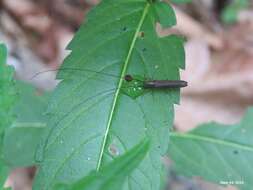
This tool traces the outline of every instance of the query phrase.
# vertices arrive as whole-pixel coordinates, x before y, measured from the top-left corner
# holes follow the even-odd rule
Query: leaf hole
[[[240,153],[236,150],[235,150],[232,152],[236,155]]]
[[[118,156],[119,155],[119,151],[117,147],[115,146],[117,145],[111,144],[109,147],[109,153],[113,156]]]

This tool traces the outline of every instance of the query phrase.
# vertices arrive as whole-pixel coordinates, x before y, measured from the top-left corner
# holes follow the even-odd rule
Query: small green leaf
[[[230,24],[235,23],[238,19],[238,15],[241,10],[246,9],[249,5],[249,0],[235,0],[231,2],[223,11],[221,17],[224,23]]]
[[[16,97],[16,92],[14,86],[14,81],[12,77],[13,77],[14,70],[10,67],[6,65],[7,51],[6,47],[4,44],[0,44],[0,188],[2,189],[5,182],[8,176],[9,170],[9,169],[6,165],[3,160],[2,151],[2,144],[3,140],[4,132],[7,127],[9,127],[13,120],[13,116],[12,109],[15,102],[17,98]]]
[[[252,126],[253,120],[253,108],[251,108],[240,123],[235,125],[229,126],[220,125],[215,123],[206,124],[186,134],[182,134],[174,132],[170,134],[171,138],[171,143],[169,147],[169,155],[173,160],[177,171],[187,176],[200,176],[209,181],[222,185],[237,185],[242,190],[251,190],[253,186],[252,178],[253,174],[252,164],[253,158],[253,130]]]
[[[91,172],[88,176],[68,186],[69,185],[63,185],[66,189],[71,190],[118,190],[122,189],[124,182],[127,177],[140,163],[143,159],[147,153],[149,148],[149,144],[148,140],[145,140],[127,152],[123,155],[115,159],[114,161],[107,165],[102,168],[99,172],[95,171]],[[60,190],[63,188],[57,188]]]
[[[6,65],[7,51],[6,46],[2,44],[0,44],[0,135],[3,135],[3,132],[5,128],[9,127],[13,120],[13,116],[12,109],[17,99],[15,85],[15,83],[13,79],[14,69],[11,67]]]
[[[6,130],[5,133],[3,145],[3,152],[5,161],[8,165],[8,166],[13,168],[18,167],[23,167],[35,165],[35,154],[41,139],[43,135],[46,128],[46,125],[42,123],[33,123],[29,122],[31,123],[16,123]]]
[[[8,168],[4,162],[0,160],[0,189],[2,189],[4,185],[9,173],[9,169]]]
[[[6,65],[7,51],[5,45],[0,45],[0,117],[0,161],[2,165],[1,172],[5,172],[9,169],[6,167],[18,167],[32,165],[35,163],[34,158],[34,154],[37,147],[38,142],[43,134],[43,130],[37,126],[44,126],[45,118],[42,114],[42,110],[44,110],[46,105],[47,100],[48,96],[41,96],[37,94],[35,89],[30,85],[24,83],[13,79],[14,71],[12,67]],[[1,175],[4,179],[8,176]]]
[[[46,123],[47,119],[45,112],[48,102],[50,96],[50,92],[43,92],[36,89],[36,88],[29,84],[21,81],[16,81],[16,86],[15,86],[18,92],[19,99],[16,103],[13,109],[13,113],[17,116],[15,121],[19,123]]]
[[[12,113],[17,117],[13,118],[12,125],[5,129],[3,144],[3,155],[5,162],[8,166],[12,168],[30,166],[35,165],[35,153],[39,143],[40,143],[42,137],[43,137],[46,126],[46,117],[43,113],[46,107],[48,98],[48,93],[42,93],[38,91],[31,85],[20,81],[16,81],[15,87],[18,93],[18,99],[13,107]]]

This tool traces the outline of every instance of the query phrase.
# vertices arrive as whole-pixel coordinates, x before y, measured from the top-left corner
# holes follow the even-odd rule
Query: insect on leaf
[[[83,24],[68,47],[71,52],[62,65],[58,74],[57,78],[62,80],[54,92],[48,108],[50,115],[48,137],[39,156],[40,167],[33,188],[41,190],[50,189],[55,184],[63,182],[70,183],[79,179],[95,169],[98,171],[118,156],[123,154],[132,148],[145,137],[149,137],[151,141],[151,147],[148,155],[139,166],[127,179],[123,189],[136,190],[142,189],[149,190],[156,190],[160,188],[163,174],[161,157],[166,153],[169,141],[168,135],[173,122],[174,110],[173,105],[179,101],[179,89],[163,90],[145,90],[137,97],[124,92],[125,86],[124,76],[128,74],[145,78],[154,78],[158,80],[179,80],[179,68],[184,68],[184,57],[183,40],[176,36],[159,37],[156,31],[156,23],[160,22],[164,27],[175,23],[175,15],[170,12],[165,23],[165,17],[171,9],[168,4],[163,4],[159,1],[137,0],[104,0],[87,15],[87,22]],[[101,74],[101,72],[120,77],[109,77]],[[92,70],[97,72],[79,73],[83,70]],[[73,68],[66,72],[65,68]],[[139,90],[133,87],[133,91]]]
[[[252,166],[253,154],[253,130],[252,126],[253,120],[253,108],[251,108],[245,116],[241,123],[236,125],[226,126],[215,123],[205,124],[194,130],[188,133],[184,134],[173,132],[171,132],[171,142],[169,150],[169,155],[173,160],[177,171],[189,177],[196,176],[200,176],[209,181],[222,185],[235,185],[242,190],[251,190],[253,186],[252,178],[253,174]]]

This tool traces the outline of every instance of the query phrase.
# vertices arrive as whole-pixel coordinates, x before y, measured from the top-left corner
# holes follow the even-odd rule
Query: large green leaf
[[[253,126],[252,128],[253,120],[253,108],[251,108],[246,115],[240,124],[230,126],[226,126],[214,123],[204,125],[186,134],[181,134],[176,132],[170,133],[171,139],[171,143],[169,149],[169,153],[174,162],[176,170],[187,176],[200,176],[205,179],[221,185],[237,185],[240,189],[247,190],[251,190],[253,186],[253,180],[252,182],[253,172]]]
[[[140,163],[144,158],[147,153],[149,147],[149,143],[146,139],[139,144],[137,145],[132,149],[127,152],[123,155],[115,159],[115,160],[104,167],[99,171],[93,171],[86,177],[70,185],[64,184],[61,189],[61,186],[57,189],[78,190],[118,190],[122,189],[124,182],[127,177]]]
[[[128,178],[124,189],[138,190],[142,189],[149,190],[158,190],[161,185],[162,167],[161,158],[166,152],[169,140],[168,135],[173,122],[174,111],[173,104],[179,102],[179,90],[147,90],[140,96],[135,99],[123,93],[124,76],[128,74],[157,79],[179,79],[179,67],[184,68],[184,57],[183,40],[175,35],[161,38],[156,33],[156,22],[160,22],[165,27],[176,23],[175,16],[170,7],[159,1],[141,0],[104,0],[89,13],[87,23],[83,24],[69,46],[71,53],[65,60],[58,75],[58,79],[62,79],[54,93],[48,108],[51,117],[48,124],[50,129],[45,145],[38,161],[42,161],[35,181],[34,188],[39,190],[50,189],[55,183],[76,181],[94,169],[98,170],[116,157],[131,149],[142,139],[148,136],[151,140],[151,148],[148,155],[134,172]],[[109,73],[111,78],[100,73]],[[87,70],[94,70],[97,72],[83,72]],[[167,14],[168,21],[165,20]]]

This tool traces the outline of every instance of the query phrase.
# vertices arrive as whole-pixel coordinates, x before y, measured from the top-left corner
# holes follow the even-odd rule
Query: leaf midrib
[[[198,135],[194,134],[184,134],[176,132],[170,132],[170,137],[182,138],[192,140],[201,141],[210,143],[218,145],[222,145],[231,147],[240,149],[246,151],[253,152],[253,146],[249,146],[241,144],[226,140],[222,140],[211,137]]]
[[[131,56],[135,45],[140,31],[146,17],[147,16],[150,5],[151,4],[147,3],[144,8],[144,10],[139,23],[136,30],[134,37],[132,41],[125,61],[123,67],[120,77],[120,80],[118,84],[117,90],[114,97],[112,106],[110,112],[109,118],[106,127],[106,129],[99,157],[97,167],[97,171],[99,171],[101,167],[102,160],[104,153],[105,148],[109,132],[112,122],[113,117],[115,110],[119,97],[120,90],[122,86],[124,78],[125,75],[128,67]]]

